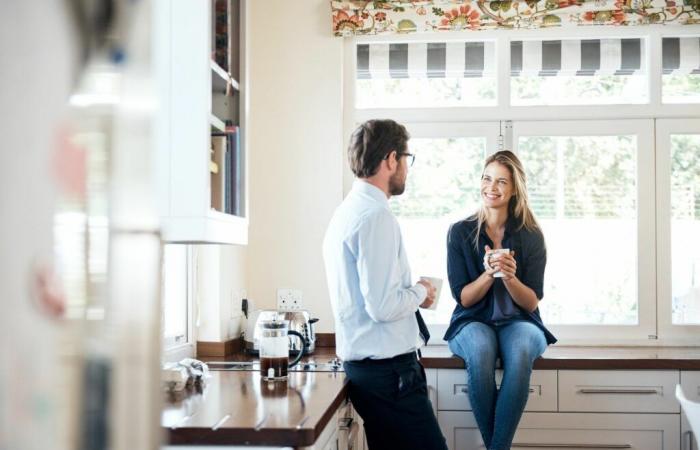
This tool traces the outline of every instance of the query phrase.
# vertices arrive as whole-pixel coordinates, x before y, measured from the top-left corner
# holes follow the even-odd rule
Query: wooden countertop
[[[261,380],[259,372],[237,371],[213,371],[203,392],[191,394],[183,400],[168,399],[163,412],[162,422],[172,444],[308,446],[313,444],[347,396],[344,372],[290,372],[288,383],[269,383]],[[647,369],[700,370],[700,348],[673,347],[569,347],[555,345],[548,348],[543,356],[535,362],[534,369],[627,370]],[[431,346],[422,349],[422,363],[427,368],[464,368],[464,361],[451,353],[447,346]],[[324,363],[335,357],[334,347],[319,347],[314,354],[303,360]],[[221,357],[201,358],[206,361],[249,361],[256,358],[242,353]]]
[[[259,372],[243,371],[214,371],[202,393],[194,393],[179,401],[172,399],[166,402],[162,417],[162,425],[167,431],[169,444],[250,445],[288,446],[308,446],[313,444],[346,397],[345,375],[341,372],[290,372],[288,382],[267,382],[262,380]]]
[[[549,347],[542,356],[535,361],[534,369],[545,370],[569,369],[590,370],[629,370],[646,369],[700,370],[700,348],[690,347],[571,347],[554,345]],[[423,357],[421,361],[426,368],[464,368],[464,360],[452,354],[447,346],[429,346],[422,350]]]

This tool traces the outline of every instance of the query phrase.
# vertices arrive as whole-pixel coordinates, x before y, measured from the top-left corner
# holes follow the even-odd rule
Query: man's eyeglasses
[[[410,153],[406,152],[397,152],[397,159],[403,156],[405,156],[409,159],[407,160],[409,168],[410,167],[412,167],[415,161],[415,154]],[[391,154],[390,152],[384,159],[388,159]]]

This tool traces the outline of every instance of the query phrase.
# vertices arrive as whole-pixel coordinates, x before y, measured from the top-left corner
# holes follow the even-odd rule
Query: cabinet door
[[[467,375],[465,370],[457,369],[439,369],[437,382],[439,387],[438,392],[437,406],[438,410],[470,411],[471,407],[468,397]],[[557,370],[536,370],[532,372],[530,383],[530,391],[525,411],[557,411]],[[499,387],[502,379],[502,370],[497,370],[496,375],[496,382]]]
[[[425,369],[428,394],[430,400],[432,405],[434,414],[435,414],[437,418],[437,399],[438,393],[437,376],[437,369]]]
[[[646,370],[628,371],[606,370],[559,370],[559,411],[580,412],[625,412],[636,413],[640,412],[671,413],[680,413],[680,407],[675,397],[675,387],[679,382],[680,375],[678,371],[652,371]]]
[[[446,439],[448,449],[453,450],[484,450],[484,445],[476,421],[472,413],[468,411],[438,411],[438,421],[442,433]]]
[[[587,413],[524,413],[513,442],[512,449],[526,448],[531,449],[568,449],[581,448],[598,449],[673,450],[680,448],[680,418],[678,414],[609,414]]]
[[[679,448],[679,414],[604,414],[582,413],[525,413],[522,418],[511,447],[513,449],[547,450],[556,449],[578,449],[582,448],[606,450],[618,449],[653,450],[675,450]],[[439,411],[439,422],[450,450],[480,450],[484,448],[474,417],[470,412]]]
[[[681,371],[681,385],[685,395],[688,399],[696,402],[700,402],[700,371]],[[691,430],[685,414],[681,414],[681,440],[682,450],[699,450],[697,439],[693,434]]]

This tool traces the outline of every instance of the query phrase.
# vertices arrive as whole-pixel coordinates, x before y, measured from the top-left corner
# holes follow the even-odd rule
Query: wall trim
[[[243,351],[244,346],[243,337],[233,339],[223,342],[215,342],[197,341],[197,349],[196,353],[198,358],[203,357],[222,357]]]

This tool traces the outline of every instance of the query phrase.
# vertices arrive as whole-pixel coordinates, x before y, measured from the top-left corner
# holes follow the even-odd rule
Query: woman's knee
[[[526,322],[520,322],[507,336],[500,336],[501,340],[501,352],[505,364],[519,367],[523,369],[530,369],[534,361],[543,353],[546,348],[546,340],[542,331],[536,325]]]
[[[463,356],[478,358],[479,360],[486,359],[495,358],[498,350],[498,346],[497,337],[493,329],[488,325],[478,322],[472,322],[463,327],[455,337],[451,343],[451,348],[456,345],[465,355]]]

